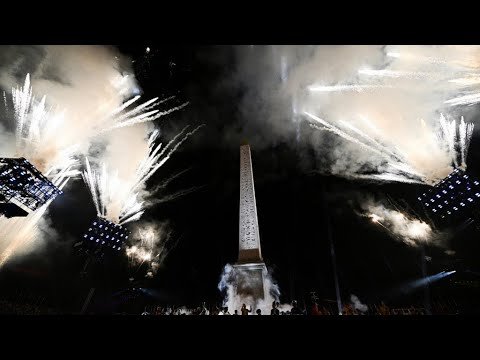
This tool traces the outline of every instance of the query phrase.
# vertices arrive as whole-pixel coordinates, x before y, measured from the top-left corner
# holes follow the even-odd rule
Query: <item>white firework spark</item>
[[[409,78],[420,79],[430,77],[434,75],[433,73],[418,72],[398,71],[382,69],[381,70],[365,69],[360,69],[358,72],[359,74],[364,75],[380,77],[399,78]]]
[[[26,158],[40,171],[48,175],[52,175],[58,172],[64,172],[66,168],[71,168],[76,162],[74,155],[77,147],[73,145],[66,147],[60,147],[57,140],[60,136],[58,132],[60,127],[65,121],[64,114],[51,108],[47,109],[45,96],[39,101],[32,95],[32,88],[30,84],[30,75],[27,74],[23,87],[12,88],[12,98],[14,114],[14,118],[16,125],[16,150],[17,156],[21,156]],[[72,173],[72,175],[77,175],[80,173]]]
[[[458,78],[447,81],[450,83],[454,83],[454,84],[466,87],[480,84],[480,77],[477,75],[479,74],[470,74],[470,76],[465,78]]]
[[[368,211],[364,216],[369,217],[374,223],[379,225],[389,232],[391,236],[411,246],[416,246],[422,243],[427,243],[432,241],[435,234],[431,227],[424,222],[410,216],[405,213],[395,210],[388,209],[381,205],[371,205],[368,206]]]
[[[366,138],[371,139],[376,147],[374,147],[363,142],[357,138],[341,130],[333,125],[322,119],[308,112],[303,112],[308,116],[317,122],[325,126],[325,128],[319,128],[318,126],[310,124],[312,127],[321,130],[327,130],[335,133],[343,138],[359,145],[365,149],[369,150],[382,157],[393,167],[411,176],[416,177],[422,177],[423,175],[412,169],[408,164],[402,163],[399,159],[400,157],[389,150],[385,153],[385,147],[369,137],[365,134],[364,134]],[[351,129],[355,129],[355,133],[361,133],[361,131],[349,125],[348,127]],[[344,125],[348,123],[343,122]]]
[[[147,277],[151,277],[163,262],[171,249],[175,244],[170,242],[171,238],[171,232],[168,227],[168,223],[153,223],[145,222],[139,224],[137,223],[130,241],[132,245],[126,248],[126,254],[132,267],[137,266],[137,272],[144,263],[148,264]]]
[[[360,175],[355,175],[350,177],[361,179],[372,180],[382,182],[399,182],[403,183],[420,184],[424,184],[424,182],[420,180],[417,180],[411,179],[401,175],[389,173],[382,173],[382,174]]]
[[[155,146],[160,131],[156,130],[150,135],[148,142],[148,153],[144,159],[138,164],[135,174],[129,179],[120,179],[117,172],[112,172],[107,169],[107,165],[103,163],[99,172],[92,169],[88,158],[86,158],[86,168],[82,175],[90,191],[97,211],[97,215],[108,219],[111,221],[122,224],[138,220],[144,214],[144,202],[139,199],[141,190],[148,179],[163,165],[185,140],[204,125],[201,125],[187,133],[188,125],[178,134],[163,148],[161,143]],[[112,210],[117,205],[121,212],[117,213]]]
[[[441,114],[440,119],[441,137],[446,143],[449,154],[456,166],[458,166],[457,160],[455,154],[456,132],[456,123],[454,119],[449,123],[445,118],[443,114]]]
[[[324,128],[319,128],[318,126],[312,125],[312,127],[323,130],[327,130],[333,132],[347,140],[348,140],[357,144],[364,148],[369,150],[379,155],[384,156],[382,152],[366,144],[354,137],[346,133],[333,125],[322,119],[317,116],[305,111],[304,113],[312,119],[321,124],[324,125]]]
[[[466,123],[464,122],[464,118],[462,116],[459,129],[461,153],[461,166],[466,169],[466,161],[471,138],[473,134],[474,126],[474,124],[470,123]]]
[[[405,52],[399,53],[401,52],[390,51],[392,52],[387,52],[386,56],[388,57],[395,58],[407,59],[417,61],[423,61],[428,63],[439,64],[447,64],[448,62],[444,59],[419,55]]]
[[[30,77],[27,73],[23,87],[12,88],[12,98],[16,130],[17,155],[25,157],[42,172],[53,173],[60,171],[77,162],[75,158],[78,154],[83,143],[87,143],[96,137],[116,128],[120,128],[155,120],[187,106],[188,102],[164,111],[155,108],[159,105],[175,98],[174,95],[161,100],[157,97],[140,104],[129,110],[129,108],[141,99],[139,95],[127,100],[118,107],[107,101],[105,108],[113,106],[112,110],[104,116],[99,116],[96,112],[103,112],[103,109],[97,109],[90,114],[85,115],[96,120],[87,123],[87,129],[82,129],[82,132],[69,131],[69,119],[64,111],[59,111],[52,107],[47,108],[45,95],[38,101],[33,94]],[[121,77],[117,90],[119,98],[124,96],[127,91],[123,83],[128,76]]]
[[[316,92],[341,92],[348,91],[363,92],[369,90],[392,87],[387,85],[380,85],[366,84],[364,85],[354,84],[352,85],[336,85],[328,86],[316,85],[312,85],[307,88],[309,91]]]
[[[75,168],[77,161],[73,156],[76,148],[73,146],[62,149],[55,148],[55,140],[59,135],[57,131],[58,127],[64,120],[63,114],[46,108],[46,100],[44,96],[39,102],[32,94],[32,89],[30,85],[30,76],[26,75],[24,86],[12,89],[12,98],[14,114],[14,118],[16,125],[16,156],[25,157],[59,189],[63,189],[70,178],[81,174]],[[32,243],[39,235],[39,224],[52,200],[50,200],[34,212],[23,218],[8,219],[0,217],[0,267],[14,255],[19,252],[27,250]],[[7,104],[7,100],[4,96],[5,104]],[[49,156],[53,157],[51,162]]]
[[[351,124],[345,121],[340,121],[341,124],[349,129],[353,131],[368,141],[372,143],[379,148],[387,152],[396,158],[398,158],[398,155],[368,135]]]
[[[456,97],[445,101],[445,104],[447,104],[451,106],[463,105],[467,105],[469,106],[474,105],[480,102],[480,93],[475,93]]]
[[[141,104],[128,111],[131,106],[139,101],[140,96],[136,96],[119,105],[116,101],[127,96],[129,92],[126,84],[128,76],[120,77],[117,88],[117,96],[98,103],[98,107],[94,104],[85,104],[88,109],[85,113],[78,114],[74,112],[74,119],[88,118],[84,127],[79,128],[66,112],[51,106],[47,106],[47,96],[37,99],[34,95],[32,87],[30,74],[26,74],[24,85],[12,89],[11,97],[13,118],[15,122],[16,150],[16,156],[24,157],[58,187],[63,188],[70,178],[81,174],[76,168],[82,145],[90,143],[92,139],[112,129],[134,125],[138,123],[154,120],[187,106],[187,102],[163,112],[153,108],[175,97],[171,97],[161,100],[155,98]],[[0,265],[16,253],[27,247],[39,235],[38,226],[50,203],[49,202],[25,218],[6,219],[2,217],[1,222],[7,222],[1,226]],[[127,203],[132,211],[140,206],[132,196]],[[11,109],[8,105],[10,100],[4,92],[3,96],[6,110]],[[106,186],[105,180],[101,185]]]
[[[190,102],[185,102],[178,106],[169,109],[164,112],[154,108],[163,103],[176,97],[172,96],[162,100],[157,97],[147,101],[137,106],[133,109],[122,113],[125,109],[140,99],[140,95],[135,97],[127,101],[115,110],[105,122],[106,124],[110,123],[111,125],[104,127],[100,132],[105,132],[117,128],[135,125],[140,123],[152,121],[169,114],[175,111],[180,110],[187,106]]]
[[[296,69],[291,69],[291,77],[300,79],[291,85],[300,87],[298,93],[304,94],[301,98],[300,110],[307,110],[309,117],[322,125],[319,129],[330,131],[381,157],[380,162],[375,158],[363,160],[379,171],[377,178],[394,179],[407,182],[420,181],[432,185],[447,175],[455,167],[465,168],[469,145],[473,130],[473,124],[460,120],[455,121],[450,118],[449,107],[464,105],[468,106],[480,103],[480,93],[478,89],[480,82],[480,46],[419,46],[353,47],[323,47]],[[342,157],[343,151],[352,152],[351,148],[347,146],[343,149],[337,149],[332,167],[340,170],[348,177],[362,171],[357,160],[348,165]],[[336,62],[339,54],[351,54],[352,58],[343,64]],[[417,116],[428,119],[419,130],[416,121]],[[306,89],[310,92],[305,94],[303,85],[312,78],[318,79]],[[395,171],[384,172],[383,158]],[[322,78],[336,85],[326,86],[320,82]],[[320,113],[321,121],[311,117]],[[349,153],[349,158],[355,159],[355,154]]]
[[[410,183],[420,183],[433,184],[441,178],[432,175],[428,176],[422,171],[408,161],[408,156],[400,155],[394,147],[381,144],[381,143],[371,136],[346,121],[338,121],[341,125],[352,133],[348,133],[319,117],[310,113],[305,111],[304,114],[324,126],[320,128],[314,124],[310,124],[311,127],[320,130],[326,130],[334,133],[349,141],[359,145],[359,146],[380,156],[385,159],[390,167],[400,172],[402,175],[385,172],[380,174],[353,176],[359,178],[401,182]],[[430,129],[422,119],[422,127],[433,149],[446,152],[454,165],[459,166],[458,159],[460,156],[462,168],[466,168],[466,158],[471,137],[473,133],[474,125],[470,123],[466,123],[462,117],[457,135],[457,128],[455,120],[447,121],[444,115],[440,114],[439,129],[438,133],[432,133]],[[375,135],[379,136],[382,134],[377,130]],[[370,128],[377,129],[371,125]]]

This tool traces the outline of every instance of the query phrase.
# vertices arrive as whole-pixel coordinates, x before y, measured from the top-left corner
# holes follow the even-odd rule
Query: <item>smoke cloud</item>
[[[4,91],[5,105],[2,110],[2,122],[0,126],[0,156],[24,156],[39,170],[46,175],[55,176],[55,170],[68,170],[78,165],[79,156],[90,154],[94,162],[108,162],[127,183],[149,150],[148,135],[152,130],[149,125],[137,123],[152,120],[173,111],[161,112],[150,109],[160,101],[153,99],[132,110],[127,110],[127,106],[137,100],[140,90],[130,69],[130,62],[112,47],[98,46],[17,46],[0,48],[0,85]],[[3,248],[2,263],[23,247],[33,246],[33,239],[46,237],[39,232],[41,217],[31,213],[26,219],[12,219],[2,229],[2,240]],[[120,206],[114,200],[111,211],[117,217]],[[61,176],[67,179],[77,172],[69,171]],[[115,131],[104,133],[117,126],[123,126]],[[37,213],[45,215],[46,209]],[[124,101],[135,96],[131,101]],[[140,187],[139,192],[145,191]],[[124,128],[132,125],[136,127]]]
[[[365,215],[370,218],[373,223],[377,224],[387,231],[391,236],[411,246],[417,246],[421,244],[432,244],[440,246],[442,245],[442,238],[441,234],[435,232],[428,224],[405,213],[395,210],[388,209],[384,205],[368,201],[362,205],[367,211]]]
[[[350,297],[350,300],[355,309],[361,312],[365,312],[368,311],[368,306],[364,304],[362,304],[357,296],[352,294]]]
[[[159,223],[143,221],[135,223],[132,236],[130,243],[126,250],[132,269],[139,270],[142,265],[146,264],[147,269],[145,277],[150,278],[154,276],[163,263],[168,254],[176,244],[172,238],[172,231],[168,222]]]
[[[27,157],[40,171],[44,172],[63,160],[64,152],[74,145],[76,154],[87,154],[92,141],[102,129],[111,125],[113,120],[111,115],[126,99],[139,91],[134,79],[128,67],[128,61],[112,48],[103,46],[38,46],[34,47],[9,47],[3,48],[7,54],[2,57],[7,61],[0,66],[0,86],[7,92],[7,99],[12,88],[16,88],[25,81],[25,75],[30,74],[32,94],[35,98],[32,105],[37,108],[44,95],[48,115],[42,127],[53,131],[41,131],[41,141],[37,142],[34,149],[28,149],[33,145],[27,142],[22,148],[16,150],[18,154]],[[13,128],[13,104],[6,103],[10,109],[8,125]],[[36,108],[34,108],[26,116],[31,119]]]
[[[474,46],[256,46],[237,48],[237,73],[233,78],[245,92],[239,108],[243,129],[253,144],[259,147],[290,139],[299,140],[299,122],[304,124],[301,139],[313,145],[323,165],[322,171],[349,177],[363,177],[383,181],[425,182],[431,184],[445,177],[452,169],[452,164],[466,166],[459,152],[468,150],[468,140],[465,146],[458,142],[462,131],[459,127],[446,135],[440,121],[441,113],[448,122],[456,120],[458,125],[462,114],[468,122],[474,120],[472,110],[455,104],[468,102],[461,99],[464,95],[479,96],[480,81],[475,72],[480,66],[480,47]],[[304,113],[307,112],[330,124],[320,123]],[[321,130],[329,130],[315,133],[308,123]],[[359,140],[353,142],[337,130]],[[468,105],[480,100],[469,100]]]
[[[218,287],[218,288],[224,295],[223,306],[228,308],[231,315],[236,310],[240,311],[243,304],[246,304],[247,308],[251,309],[252,311],[251,315],[255,315],[255,310],[260,309],[263,315],[270,315],[273,301],[279,302],[280,291],[278,286],[270,274],[268,273],[264,280],[264,288],[266,292],[263,299],[248,295],[238,294],[236,290],[238,288],[247,288],[252,286],[255,280],[251,275],[251,274],[238,268],[234,268],[232,265],[228,264],[224,267]],[[283,304],[278,308],[282,311],[289,311],[292,306]]]

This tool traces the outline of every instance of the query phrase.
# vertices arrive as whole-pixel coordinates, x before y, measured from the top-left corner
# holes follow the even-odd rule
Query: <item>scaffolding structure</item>
[[[8,217],[21,216],[25,216],[54,199],[59,195],[63,193],[25,158],[0,158],[0,215],[4,215]]]

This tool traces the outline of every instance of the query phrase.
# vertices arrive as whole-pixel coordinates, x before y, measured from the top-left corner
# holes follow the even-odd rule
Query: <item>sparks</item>
[[[159,131],[155,130],[150,136],[148,140],[148,153],[144,159],[138,164],[137,169],[131,179],[120,179],[117,172],[108,169],[107,165],[104,163],[100,165],[100,171],[92,169],[90,162],[87,157],[85,161],[86,167],[82,175],[90,191],[97,211],[97,215],[106,218],[111,221],[122,224],[138,220],[144,214],[144,202],[140,200],[139,192],[148,179],[161,167],[166,163],[170,157],[186,139],[200,129],[202,125],[187,133],[188,125],[169,142],[166,146],[162,148],[162,144],[155,145],[159,135]]]
[[[445,104],[448,104],[449,106],[466,105],[470,106],[476,104],[480,102],[480,94],[479,92],[471,94],[465,95],[450,99],[445,101]]]
[[[345,130],[343,130],[311,113],[305,111],[304,114],[323,126],[320,127],[314,124],[309,125],[315,129],[333,132],[341,137],[358,145],[363,148],[380,156],[386,160],[387,165],[391,168],[390,172],[370,175],[355,175],[359,178],[401,182],[410,183],[422,183],[433,184],[441,178],[440,174],[428,174],[418,169],[409,162],[409,157],[401,153],[391,145],[382,144],[373,137],[356,127],[349,122],[341,120],[339,123]],[[462,117],[458,129],[455,120],[447,121],[444,115],[440,114],[439,130],[436,134],[426,125],[425,121],[421,121],[422,127],[426,137],[429,141],[429,145],[436,151],[445,151],[450,159],[453,165],[457,167],[461,166],[465,169],[468,149],[474,126],[470,123],[466,123]],[[380,136],[380,132],[369,120],[364,117],[360,116],[366,123],[370,129],[375,130],[375,135]],[[460,157],[461,163],[457,162]],[[391,172],[397,172],[397,175]]]
[[[348,91],[363,92],[368,90],[372,90],[391,87],[386,85],[341,85],[327,86],[315,85],[311,85],[306,89],[313,92],[341,92]]]
[[[416,78],[420,79],[430,77],[434,75],[430,73],[418,72],[397,71],[384,69],[380,70],[365,69],[361,69],[357,72],[362,75],[381,77],[398,78]]]
[[[377,215],[372,213],[373,214],[369,214],[368,217],[370,217],[372,221],[376,223],[384,220],[383,218]]]

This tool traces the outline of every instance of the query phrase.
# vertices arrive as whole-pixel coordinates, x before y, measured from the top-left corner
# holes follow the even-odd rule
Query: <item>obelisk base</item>
[[[258,301],[265,299],[267,291],[265,284],[265,280],[267,275],[267,269],[264,263],[261,263],[242,263],[233,265],[235,272],[235,294],[237,298],[245,299],[249,299],[253,302],[245,305],[251,305],[254,312]]]

